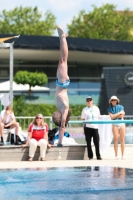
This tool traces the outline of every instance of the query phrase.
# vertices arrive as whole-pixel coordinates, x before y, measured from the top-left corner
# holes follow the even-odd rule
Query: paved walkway
[[[111,146],[106,153],[107,154],[102,155],[103,160],[96,160],[96,158],[95,158],[92,160],[71,160],[47,161],[41,162],[43,161],[35,161],[31,162],[27,161],[15,162],[0,162],[0,169],[4,169],[19,168],[40,168],[59,167],[67,167],[86,166],[112,166],[117,167],[132,168],[133,170],[133,146],[126,146],[125,151],[125,158],[127,159],[123,160],[119,159],[120,160],[115,160],[114,154],[114,150],[113,146]],[[119,156],[120,154],[120,146],[119,148]]]

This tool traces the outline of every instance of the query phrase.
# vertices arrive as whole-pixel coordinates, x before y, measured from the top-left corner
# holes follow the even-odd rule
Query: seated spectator
[[[0,138],[1,136],[0,146],[4,145],[3,134],[3,130],[6,129],[10,129],[15,128],[16,139],[16,143],[14,144],[19,145],[18,138],[19,127],[19,123],[17,121],[16,123],[15,117],[13,111],[13,109],[11,105],[10,105],[6,107],[6,109],[1,111],[1,116],[0,131]]]
[[[32,161],[36,150],[37,146],[40,146],[40,155],[41,161],[45,161],[45,153],[46,155],[47,146],[50,147],[51,147],[51,144],[48,143],[48,125],[44,122],[43,117],[43,115],[41,114],[37,114],[34,120],[30,125],[28,131],[28,137],[26,143],[27,144],[22,145],[23,148],[29,145],[29,161]]]

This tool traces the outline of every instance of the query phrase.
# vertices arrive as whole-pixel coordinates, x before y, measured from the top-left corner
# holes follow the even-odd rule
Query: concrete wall
[[[87,150],[86,145],[77,145],[75,146],[65,146],[62,148],[54,147],[47,149],[46,156],[46,160],[58,160],[59,151],[61,151],[61,159],[64,160],[84,160],[88,159],[87,152]],[[3,145],[5,146],[0,146],[0,161],[27,161],[29,157],[29,147],[22,149],[21,146],[11,145]],[[34,161],[38,161],[40,153],[40,148],[38,147],[37,149],[34,157]]]

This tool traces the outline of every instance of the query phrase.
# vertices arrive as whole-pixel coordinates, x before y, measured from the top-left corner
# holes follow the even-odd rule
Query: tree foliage
[[[40,86],[44,86],[48,81],[47,75],[45,73],[41,72],[42,73],[38,72],[33,72],[23,71],[19,71],[15,74],[14,81],[18,84],[24,84],[22,85],[28,84],[29,86],[29,93],[30,95],[31,87]]]
[[[25,103],[25,97],[23,96],[17,97],[19,96],[15,96],[13,103],[14,103],[14,107],[13,105],[14,111],[16,116],[36,116],[37,113],[41,113],[45,116],[52,116],[53,112],[55,112],[56,109],[57,111],[56,105],[48,104],[31,104]],[[72,110],[72,116],[81,116],[82,109],[85,107],[85,104],[81,105],[70,105],[70,109]]]
[[[19,6],[21,7],[17,7],[12,10],[8,11],[4,10],[0,13],[0,33],[7,34],[14,34],[33,35],[45,35],[49,36],[53,34],[56,26],[56,17],[49,11],[47,11],[44,15],[40,12],[39,11],[37,7],[31,8],[33,7],[25,7]]]
[[[33,116],[35,117],[38,113],[42,113],[45,116],[52,116],[56,109],[56,105],[44,104],[29,104],[25,103],[25,97],[23,96],[17,97],[19,96],[15,96],[13,103],[13,105],[15,116]],[[79,116],[79,120],[80,118],[81,112],[85,105],[70,105],[70,109],[72,110],[72,116]],[[32,120],[30,122],[30,119],[20,120],[22,119],[17,119],[17,120],[22,128],[23,129],[27,127],[27,129]],[[46,123],[50,126],[49,120],[45,119]]]
[[[78,37],[89,38],[102,39],[121,40],[133,41],[133,37],[131,34],[131,30],[133,27],[133,22],[132,24],[133,18],[133,12],[127,9],[122,12],[116,10],[116,6],[112,4],[106,4],[101,7],[99,7],[93,6],[93,11],[88,13],[86,13],[82,10],[79,14],[77,18],[75,16],[72,21],[68,26],[68,34],[72,37]]]

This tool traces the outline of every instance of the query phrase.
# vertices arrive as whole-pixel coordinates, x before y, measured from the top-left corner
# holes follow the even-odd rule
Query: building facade
[[[133,98],[133,86],[130,82],[130,86],[127,83],[126,78],[132,82],[133,72],[133,42],[112,41],[106,40],[83,39],[81,38],[69,38],[68,36],[67,40],[69,49],[68,68],[68,73],[72,82],[68,88],[68,92],[70,104],[85,104],[85,100],[86,96],[90,95],[94,98],[94,103],[100,107],[102,114],[107,114],[107,110],[108,102],[110,96],[115,95],[121,99],[121,93],[119,88],[121,83],[118,81],[115,82],[115,79],[119,79],[118,76],[123,80],[122,85],[123,88],[130,87],[127,93],[130,93],[130,98]],[[26,101],[32,103],[37,103],[54,104],[55,85],[56,73],[58,63],[59,55],[59,37],[33,36],[20,36],[20,38],[14,42],[14,76],[17,71],[21,70],[25,70],[33,72],[37,71],[46,73],[48,77],[48,82],[45,86],[51,89],[42,93],[41,91],[35,92],[32,93],[32,99],[29,100],[27,92],[19,91],[13,95],[19,95],[23,94],[27,97]],[[0,82],[3,82],[9,80],[9,49],[0,49]],[[10,35],[0,35],[0,37],[5,37]],[[128,110],[128,114],[133,113],[132,111]],[[117,90],[113,90],[114,86]],[[116,73],[118,75],[115,77]]]

